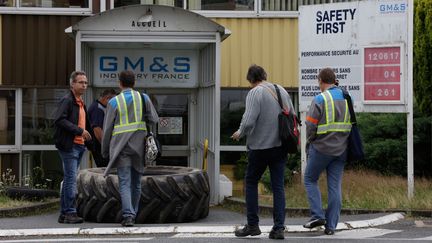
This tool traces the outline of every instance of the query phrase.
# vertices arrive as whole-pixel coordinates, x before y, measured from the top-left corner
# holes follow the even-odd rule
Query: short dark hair
[[[109,95],[113,96],[117,95],[117,92],[113,89],[106,89],[100,94],[100,97],[110,96]]]
[[[318,79],[325,83],[330,84],[334,84],[335,82],[336,77],[334,71],[330,68],[325,68],[321,70],[318,76]]]
[[[76,81],[77,77],[78,76],[82,75],[86,76],[86,73],[84,71],[80,71],[76,70],[78,71],[73,71],[70,76],[70,84],[71,86],[73,82]]]
[[[247,77],[246,77],[249,82],[254,83],[258,81],[268,80],[267,79],[267,75],[264,69],[260,66],[254,64],[250,66],[247,73]]]
[[[121,72],[119,76],[119,79],[122,85],[122,86],[127,87],[134,87],[135,83],[135,75],[132,71],[128,70],[125,70]]]

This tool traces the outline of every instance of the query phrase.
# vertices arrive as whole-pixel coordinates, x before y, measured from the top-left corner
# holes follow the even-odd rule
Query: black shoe
[[[83,218],[77,216],[77,213],[68,213],[70,214],[65,214],[64,217],[63,223],[68,224],[74,224],[83,223]],[[60,222],[60,218],[59,216],[59,220]]]
[[[311,219],[311,220],[304,224],[303,226],[304,228],[308,228],[311,229],[316,227],[325,225],[326,224],[326,220],[324,219]]]
[[[334,230],[327,228],[325,228],[324,233],[327,235],[334,235],[335,231],[334,233]]]
[[[282,229],[278,229],[276,230],[272,229],[269,234],[269,238],[272,239],[282,239],[286,238],[284,236],[284,228],[280,228]]]
[[[60,214],[58,218],[58,223],[64,223],[65,215],[64,214]]]
[[[241,229],[239,229],[235,230],[235,236],[240,237],[251,236],[260,235],[261,233],[260,229],[258,225],[254,226],[248,225],[247,224]]]
[[[134,218],[130,216],[126,217],[125,217],[121,223],[122,226],[126,227],[130,227],[134,226]]]

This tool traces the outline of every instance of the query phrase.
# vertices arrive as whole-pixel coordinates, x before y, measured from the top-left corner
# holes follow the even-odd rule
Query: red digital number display
[[[365,100],[400,100],[400,86],[398,85],[369,85],[365,87]]]
[[[366,48],[364,54],[364,63],[365,65],[376,64],[400,64],[400,47],[383,47],[379,48]]]
[[[400,82],[400,66],[380,66],[378,67],[365,67],[365,80],[367,80],[367,82]]]
[[[401,47],[371,47],[364,49],[364,97],[365,101],[397,101],[401,99],[400,91],[401,91]]]

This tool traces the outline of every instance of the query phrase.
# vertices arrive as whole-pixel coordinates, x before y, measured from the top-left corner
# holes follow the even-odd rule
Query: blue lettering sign
[[[168,64],[164,64],[164,58],[162,57],[154,57],[153,60],[153,64],[150,65],[150,71],[155,72],[168,72],[167,68]]]
[[[139,58],[137,62],[135,64],[127,57],[125,57],[124,60],[124,70],[128,70],[128,66],[129,66],[133,69],[131,70],[136,70],[137,67],[140,66],[140,72],[144,72],[144,59],[143,57]]]
[[[190,58],[186,57],[176,57],[174,60],[174,71],[177,72],[190,72],[190,66],[189,61],[190,63]]]
[[[101,56],[100,59],[100,70],[103,71],[117,71],[117,57],[109,56]],[[110,62],[111,61],[113,62]]]
[[[383,4],[379,5],[379,9],[381,13],[398,13],[405,12],[407,7],[407,3],[393,4],[389,3],[391,4]]]

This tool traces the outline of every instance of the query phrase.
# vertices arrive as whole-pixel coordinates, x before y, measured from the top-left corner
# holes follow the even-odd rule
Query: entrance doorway
[[[162,157],[157,159],[157,165],[178,166],[194,166],[193,160],[190,159],[192,139],[191,138],[195,136],[194,131],[190,126],[190,121],[194,120],[193,113],[193,102],[195,95],[193,90],[161,90],[136,88],[136,90],[148,94],[160,118],[159,124],[154,128],[154,132],[162,146]],[[102,93],[105,88],[93,88],[92,96],[96,98]],[[119,92],[118,87],[109,87],[115,89]]]

